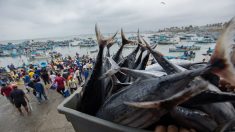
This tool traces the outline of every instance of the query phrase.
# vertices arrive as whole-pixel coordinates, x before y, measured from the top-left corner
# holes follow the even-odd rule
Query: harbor
[[[86,37],[75,37],[72,39],[68,39],[72,37],[64,38],[66,40],[60,41],[57,39],[52,40],[52,39],[45,40],[45,39],[35,41],[33,40],[29,41],[25,41],[21,43],[18,42],[1,44],[0,49],[0,59],[1,65],[5,67],[8,65],[13,64],[20,67],[23,63],[27,64],[34,63],[39,63],[43,61],[50,61],[52,58],[52,53],[59,56],[66,56],[70,55],[74,56],[77,52],[81,55],[87,55],[95,57],[98,51],[98,47],[97,43],[94,38],[95,36],[91,35]],[[197,41],[195,41],[195,36],[191,38],[187,38],[187,40],[182,40],[182,36],[181,33],[177,34],[171,36],[177,44],[175,43],[162,44],[162,40],[161,39],[163,35],[156,35],[159,34],[164,34],[162,33],[158,33],[154,34],[143,34],[142,36],[152,45],[158,44],[157,49],[164,51],[166,56],[171,56],[171,58],[185,59],[190,60],[193,62],[198,62],[204,59],[208,49],[213,49],[215,45],[215,39],[207,43],[198,43],[200,39],[202,37],[198,37]],[[118,47],[120,47],[121,37],[117,36],[116,40],[118,45],[114,45],[110,50],[111,55],[116,52]],[[193,51],[195,52],[195,57],[191,58],[180,57],[178,56],[183,56],[186,51],[188,52]],[[134,44],[126,45],[125,44],[124,55],[132,49],[138,46]],[[136,41],[137,33],[126,34],[130,37],[128,39]],[[10,60],[5,63],[5,59]],[[166,37],[166,32],[165,35]]]

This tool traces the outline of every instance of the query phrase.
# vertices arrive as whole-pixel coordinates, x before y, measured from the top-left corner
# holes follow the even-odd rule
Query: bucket
[[[108,121],[92,116],[78,111],[76,110],[76,106],[78,102],[79,100],[80,102],[79,93],[74,92],[76,93],[74,93],[63,101],[57,108],[58,112],[65,115],[67,120],[71,123],[73,127],[76,132],[151,132],[145,130],[124,126]]]

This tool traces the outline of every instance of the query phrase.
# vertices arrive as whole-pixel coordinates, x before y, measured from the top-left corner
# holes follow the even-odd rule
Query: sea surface
[[[90,51],[94,51],[94,50],[98,49],[98,46],[92,47],[82,47],[78,46],[72,47],[73,46],[68,46],[66,47],[56,47],[52,50],[55,51],[56,51],[62,54],[63,56],[64,57],[69,55],[73,57],[74,57],[76,53],[79,53],[80,56],[84,55],[88,55],[94,58],[96,57],[97,52],[93,53],[90,53]],[[20,66],[24,63],[29,64],[39,64],[42,62],[46,61],[48,60],[43,60],[29,61],[27,57],[25,56],[19,56],[15,57],[0,57],[0,67],[5,67],[8,65],[13,64],[16,66]],[[195,51],[196,52],[196,56],[195,59],[189,61],[195,62],[199,62],[203,60],[205,58],[209,58],[204,56],[201,54],[205,54],[209,47],[213,49],[215,47],[215,43],[207,44],[194,44],[194,42],[178,42],[180,43],[176,45],[193,45],[201,46],[201,50]],[[169,48],[173,48],[176,46],[174,45],[159,45],[155,48],[158,52],[159,51],[166,56],[179,56],[183,55],[183,52],[169,52]],[[119,48],[120,47],[116,44],[115,44],[110,48],[110,52],[112,55],[116,53]],[[123,56],[125,56],[135,49],[133,48],[124,48],[123,52]],[[71,43],[78,43],[78,41],[75,41]],[[44,39],[40,41],[44,41],[49,39]],[[66,40],[65,38],[62,39]],[[105,50],[104,54],[106,52]]]

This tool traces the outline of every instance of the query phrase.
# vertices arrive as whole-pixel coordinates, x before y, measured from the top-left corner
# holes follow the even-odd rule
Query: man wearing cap
[[[22,116],[23,114],[23,113],[21,109],[21,105],[25,106],[24,107],[24,108],[29,115],[29,111],[28,109],[26,99],[29,103],[29,101],[27,97],[23,91],[24,90],[18,89],[19,88],[15,85],[12,86],[13,90],[10,94],[10,96],[16,107]]]

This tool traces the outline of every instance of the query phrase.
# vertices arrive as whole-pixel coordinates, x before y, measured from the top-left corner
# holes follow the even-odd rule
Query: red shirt
[[[62,77],[58,77],[58,75],[55,79],[55,81],[57,84],[58,88],[65,88],[64,83],[64,81],[67,81]]]
[[[8,86],[6,87],[1,88],[1,94],[6,96],[6,97],[10,96],[11,90],[12,92],[12,88]]]
[[[74,71],[73,67],[72,69],[71,67],[69,70],[70,73],[73,73]]]

